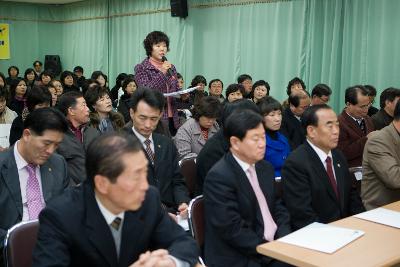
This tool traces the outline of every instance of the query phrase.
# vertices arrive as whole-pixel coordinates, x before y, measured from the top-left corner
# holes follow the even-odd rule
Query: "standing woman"
[[[26,106],[26,96],[27,88],[25,80],[21,78],[16,78],[12,83],[10,87],[10,99],[8,105],[9,108],[14,111],[19,115],[21,115],[23,110]]]
[[[37,79],[36,74],[36,73],[33,68],[29,68],[25,70],[24,77],[28,90],[32,88],[34,85],[35,80]]]
[[[80,91],[78,86],[76,84],[76,76],[70,71],[65,71],[61,73],[60,78],[61,83],[63,87],[63,91],[64,93],[68,92],[73,91],[79,92]]]
[[[169,49],[169,38],[165,33],[158,31],[153,31],[147,35],[143,43],[147,57],[139,64],[135,66],[135,78],[136,82],[139,87],[147,87],[165,93],[175,92],[178,91],[178,83],[177,72],[174,65],[167,61],[165,57]],[[166,106],[161,120],[163,124],[169,128],[171,135],[175,135],[176,130],[179,126],[179,119],[177,110],[175,104],[175,99],[172,97],[167,97]]]

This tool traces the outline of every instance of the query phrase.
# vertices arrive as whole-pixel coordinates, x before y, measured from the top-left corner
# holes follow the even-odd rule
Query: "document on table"
[[[377,208],[372,210],[355,215],[354,216],[354,217],[374,222],[390,226],[397,228],[400,228],[400,212],[395,211],[383,208]]]
[[[10,132],[11,124],[0,124],[0,146],[4,148],[9,147],[9,136]]]
[[[326,253],[333,253],[351,242],[365,234],[363,231],[339,227],[331,225],[315,222],[305,227],[298,230],[284,237],[277,240],[278,241],[302,247]]]

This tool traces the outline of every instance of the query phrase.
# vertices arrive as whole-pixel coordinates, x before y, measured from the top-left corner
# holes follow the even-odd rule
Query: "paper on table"
[[[400,228],[400,212],[395,211],[383,208],[377,208],[372,210],[355,215],[354,216],[354,217],[386,225],[391,226],[396,228]]]
[[[189,229],[188,219],[187,218],[185,219],[180,216],[182,215],[177,215],[177,221],[180,226],[186,231],[190,230]]]
[[[199,87],[197,86],[189,88],[183,90],[175,91],[177,92],[166,93],[162,94],[165,96],[163,97],[169,97],[171,96],[176,97],[180,97],[181,94],[189,93],[193,91]]]
[[[314,250],[320,251],[326,253],[333,253],[351,242],[365,234],[363,231],[339,227],[331,225],[314,222],[305,227],[294,232],[282,238],[278,239],[278,241]]]

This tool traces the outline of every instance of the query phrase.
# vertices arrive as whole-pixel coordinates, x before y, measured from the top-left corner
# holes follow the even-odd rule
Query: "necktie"
[[[264,235],[265,239],[269,241],[273,241],[277,227],[272,217],[268,207],[266,199],[259,185],[255,169],[255,167],[251,165],[247,171],[249,175],[249,180],[257,199],[261,212],[264,224]]]
[[[362,118],[359,122],[359,126],[361,130],[362,130],[365,135],[366,133],[366,129],[365,120],[363,119]]]
[[[332,165],[332,161],[331,157],[328,156],[326,159],[326,170],[331,184],[335,193],[337,198],[339,198],[337,186],[336,179],[335,181]]]
[[[117,231],[119,231],[120,223],[121,225],[121,219],[120,217],[116,217],[110,225]]]
[[[151,143],[152,142],[148,139],[146,139],[144,143],[146,146],[146,148],[145,149],[147,154],[150,159],[152,164],[154,165],[154,160],[155,156],[152,150],[150,145]]]
[[[35,169],[36,171],[36,166],[32,164],[28,164],[26,167],[27,170],[29,175],[27,182],[26,191],[27,204],[28,208],[29,219],[32,220],[37,219],[40,212],[44,207],[44,203],[42,203],[40,186],[39,183],[38,178],[37,180]]]

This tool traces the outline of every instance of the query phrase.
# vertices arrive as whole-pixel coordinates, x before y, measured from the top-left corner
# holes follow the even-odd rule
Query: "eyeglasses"
[[[372,104],[370,103],[365,105],[359,106],[357,106],[361,109],[369,109],[370,108]]]

